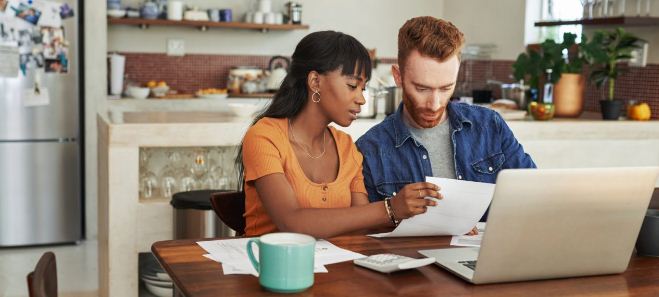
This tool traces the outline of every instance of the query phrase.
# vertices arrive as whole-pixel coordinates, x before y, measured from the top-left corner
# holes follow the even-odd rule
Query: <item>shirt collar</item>
[[[395,145],[397,149],[404,144],[408,139],[412,139],[417,147],[421,145],[412,135],[409,129],[404,122],[403,108],[403,104],[401,101],[395,113],[391,115],[392,119],[395,137]],[[463,129],[464,124],[472,125],[472,122],[467,118],[466,118],[457,105],[460,103],[449,102],[447,109],[450,126],[452,130],[459,131]]]

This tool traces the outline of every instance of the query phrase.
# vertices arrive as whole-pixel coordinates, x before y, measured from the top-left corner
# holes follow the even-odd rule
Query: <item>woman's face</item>
[[[347,127],[357,118],[357,114],[361,111],[361,105],[366,103],[363,93],[366,83],[366,78],[364,74],[358,75],[343,75],[341,68],[319,76],[319,83],[320,103],[309,102],[309,104],[320,104],[322,109],[329,120],[334,122],[341,126]],[[318,100],[318,95],[314,95],[314,100]],[[313,94],[313,87],[309,94]]]

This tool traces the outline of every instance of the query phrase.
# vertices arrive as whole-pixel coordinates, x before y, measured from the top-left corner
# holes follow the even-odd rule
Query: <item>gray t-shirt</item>
[[[409,128],[414,138],[424,146],[428,152],[432,171],[434,176],[437,177],[456,179],[453,153],[453,146],[451,141],[449,120],[447,119],[435,127],[419,129],[412,127],[405,121],[406,126]]]

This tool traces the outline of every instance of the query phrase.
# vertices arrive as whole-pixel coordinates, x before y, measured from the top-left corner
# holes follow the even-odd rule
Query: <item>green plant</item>
[[[581,46],[585,43],[576,44],[576,39],[577,35],[572,33],[564,33],[562,43],[557,43],[552,39],[548,39],[543,42],[537,47],[528,47],[526,52],[520,54],[513,65],[513,74],[516,80],[525,80],[531,88],[537,90],[541,89],[541,80],[545,75],[547,69],[552,69],[551,82],[555,83],[559,80],[562,73],[581,73],[583,65],[586,61],[581,52]],[[582,36],[582,41],[586,38]],[[577,46],[575,52],[575,44]]]
[[[616,80],[621,71],[618,67],[618,63],[631,58],[631,52],[635,49],[639,47],[639,42],[645,41],[632,34],[627,32],[621,28],[616,28],[615,30],[609,31],[596,31],[592,39],[583,46],[585,57],[589,64],[593,65],[590,76],[590,81],[595,83],[598,89],[608,81],[609,85],[608,95],[607,100],[613,100]]]

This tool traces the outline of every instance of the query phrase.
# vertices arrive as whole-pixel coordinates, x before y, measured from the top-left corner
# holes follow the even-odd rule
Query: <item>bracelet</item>
[[[398,226],[399,222],[399,221],[396,220],[395,215],[395,214],[392,207],[391,206],[391,197],[388,197],[384,199],[385,208],[388,216],[390,220],[394,225],[394,226]]]

